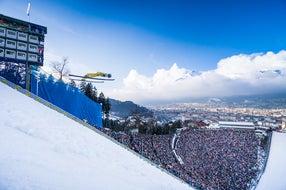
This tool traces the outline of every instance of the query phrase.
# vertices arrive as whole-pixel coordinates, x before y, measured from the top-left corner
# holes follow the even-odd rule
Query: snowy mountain
[[[132,190],[137,189],[148,190],[152,189],[157,190],[178,190],[191,189],[188,185],[176,179],[125,149],[106,138],[49,108],[22,94],[1,83],[0,86],[0,113],[1,117],[0,124],[0,189],[11,190],[40,190],[50,189],[57,190],[67,189],[72,190],[82,189],[86,190],[91,189],[103,189],[108,190],[117,189]]]

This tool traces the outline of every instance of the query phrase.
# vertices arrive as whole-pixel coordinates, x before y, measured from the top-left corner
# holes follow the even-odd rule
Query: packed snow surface
[[[166,190],[170,189],[178,190],[191,189],[189,186],[175,179],[129,152],[118,145],[49,108],[22,94],[17,92],[4,84],[0,83],[0,190],[43,190],[47,189],[60,190],[67,189],[72,190],[83,189],[87,190],[92,189],[97,189],[114,190],[112,189],[137,190]],[[267,166],[265,172],[262,176],[257,188],[259,190],[271,189],[278,190],[286,190],[286,184],[285,180],[286,172],[286,134],[274,132]]]
[[[131,190],[179,190],[190,189],[189,186],[165,173],[116,144],[112,142],[104,137],[47,107],[1,83],[0,84],[0,190],[64,190],[64,189],[75,190],[103,189],[108,190],[118,189]]]
[[[260,181],[257,187],[257,190],[286,190],[286,137],[286,133],[281,133],[273,132],[272,138],[271,147],[269,155],[268,162],[266,167],[265,172],[262,176]]]

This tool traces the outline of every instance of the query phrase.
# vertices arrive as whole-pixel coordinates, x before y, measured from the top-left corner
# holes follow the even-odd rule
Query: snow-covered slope
[[[260,181],[257,187],[257,190],[285,190],[286,188],[286,157],[286,133],[280,133],[274,132],[272,138],[271,147],[269,155],[268,162],[266,167],[265,172],[262,176]]]
[[[136,190],[142,189],[143,190],[166,190],[170,189],[179,190],[190,189],[189,186],[170,176],[116,144],[85,127],[50,109],[1,83],[0,84],[0,189],[11,190],[43,190],[47,189],[59,190],[72,189],[77,190],[102,189],[109,190],[113,189]]]

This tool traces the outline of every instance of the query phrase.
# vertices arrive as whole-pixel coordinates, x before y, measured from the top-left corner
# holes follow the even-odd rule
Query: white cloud
[[[122,100],[132,100],[139,103],[151,101],[173,101],[190,98],[201,97],[240,95],[266,93],[286,91],[286,51],[284,50],[276,54],[272,52],[247,55],[243,54],[233,56],[220,60],[217,65],[217,69],[198,73],[192,71],[184,68],[179,68],[176,63],[168,70],[162,69],[157,70],[155,74],[149,78],[139,73],[135,70],[131,70],[128,75],[124,80],[124,84],[123,88],[114,90],[111,96]]]

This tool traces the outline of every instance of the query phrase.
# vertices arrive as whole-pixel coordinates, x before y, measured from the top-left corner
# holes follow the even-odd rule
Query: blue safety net
[[[68,112],[78,118],[83,120],[87,120],[88,123],[101,128],[102,126],[102,116],[101,118],[102,109],[101,105],[93,101],[86,96],[77,88],[66,84],[60,81],[56,81],[54,77],[51,75],[47,77],[46,75],[33,70],[31,74],[31,92],[51,103]]]

